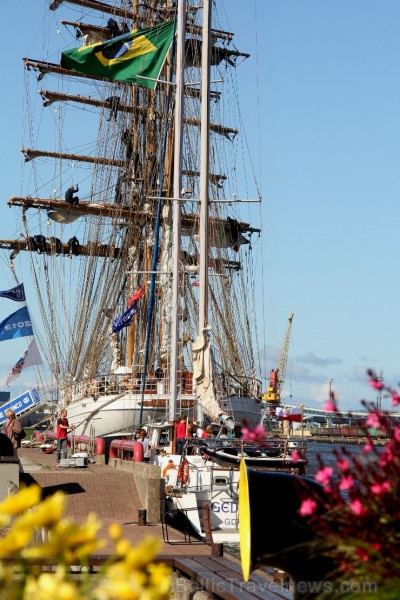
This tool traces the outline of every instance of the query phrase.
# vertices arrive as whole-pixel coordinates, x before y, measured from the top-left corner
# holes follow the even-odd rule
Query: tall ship
[[[46,368],[41,368],[39,392],[43,399],[57,399],[60,408],[67,407],[69,420],[79,435],[113,436],[132,433],[136,427],[150,423],[177,420],[182,413],[201,424],[227,419],[259,422],[262,402],[255,295],[256,266],[261,260],[259,209],[261,197],[243,156],[247,146],[238,125],[243,122],[239,106],[237,75],[250,55],[237,49],[218,2],[155,0],[55,0],[45,5],[50,30],[42,37],[49,47],[42,57],[24,57],[27,129],[22,152],[24,158],[23,191],[8,200],[21,229],[14,239],[0,240],[0,244],[10,263],[13,282],[24,282],[36,339]]]

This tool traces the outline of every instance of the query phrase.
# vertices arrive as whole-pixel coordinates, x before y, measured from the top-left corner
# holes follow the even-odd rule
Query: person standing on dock
[[[68,430],[72,430],[73,428],[69,426],[66,409],[63,409],[60,414],[60,416],[57,421],[56,438],[57,442],[56,455],[56,462],[60,464],[61,455],[62,450],[63,452],[63,458],[66,459],[67,457],[67,443],[68,445],[67,436]]]
[[[13,447],[14,457],[18,458],[19,464],[19,471],[22,472],[22,468],[19,459],[17,450],[21,447],[21,434],[23,430],[22,425],[19,419],[17,419],[15,414],[12,409],[5,410],[5,415],[7,419],[4,430],[4,434],[11,440]]]
[[[149,438],[147,437],[147,433],[145,429],[141,429],[140,434],[140,439],[138,440],[143,446],[143,452],[144,462],[148,462],[150,461],[151,451],[151,447]]]

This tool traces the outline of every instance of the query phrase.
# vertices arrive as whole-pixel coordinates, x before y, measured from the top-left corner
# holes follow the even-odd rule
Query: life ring
[[[124,383],[125,389],[130,390],[134,388],[133,378],[126,378],[124,381]]]
[[[181,481],[183,483],[181,484],[186,484],[188,480],[189,476],[189,463],[187,459],[185,459],[179,466],[178,471],[178,475],[177,479]]]
[[[162,477],[165,478],[167,474],[168,470],[173,469],[175,469],[175,466],[172,459],[170,459],[168,463],[164,468],[162,471]]]

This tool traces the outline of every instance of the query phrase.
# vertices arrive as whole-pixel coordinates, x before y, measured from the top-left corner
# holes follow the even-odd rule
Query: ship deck
[[[163,525],[150,523],[139,525],[139,511],[141,507],[138,494],[133,478],[129,473],[100,464],[90,463],[86,468],[57,467],[55,454],[45,454],[38,448],[26,446],[18,450],[24,473],[20,477],[27,485],[36,483],[43,489],[43,498],[60,489],[69,497],[64,515],[78,522],[84,521],[90,511],[94,511],[104,525],[99,536],[105,538],[109,524],[115,522],[120,524],[124,537],[135,545],[150,534],[159,539],[162,543],[159,559],[170,565],[180,582],[186,581],[187,597],[191,596],[195,590],[206,590],[213,598],[254,600],[261,598],[273,600],[292,599],[294,594],[273,581],[272,576],[262,571],[255,571],[247,584],[243,581],[240,564],[237,558],[231,555],[212,556],[212,548],[209,544],[190,541],[179,531],[169,527],[168,542],[164,540]],[[105,546],[99,555],[93,557],[92,565],[102,563],[111,550],[111,546]]]

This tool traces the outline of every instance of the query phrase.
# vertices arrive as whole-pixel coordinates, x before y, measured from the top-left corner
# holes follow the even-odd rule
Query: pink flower
[[[354,479],[352,475],[346,475],[348,476],[343,476],[339,485],[339,489],[343,491],[349,490],[353,485],[354,483]]]
[[[367,418],[366,423],[368,427],[377,428],[379,428],[381,424],[379,416],[375,413],[370,413]]]
[[[388,442],[390,443],[387,443],[384,451],[382,452],[381,457],[379,463],[380,466],[384,467],[386,466],[393,461],[395,457],[393,453],[393,446],[392,442]]]
[[[355,552],[355,553],[361,561],[365,562],[369,560],[369,556],[365,549],[358,548]]]
[[[359,516],[360,516],[366,513],[366,511],[363,504],[362,503],[358,498],[351,503],[350,504],[350,508],[353,513]]]
[[[391,393],[392,401],[392,406],[396,406],[400,404],[400,393],[399,395],[396,391],[392,391]]]
[[[383,382],[378,380],[379,379],[372,378],[370,379],[369,380],[369,385],[374,389],[378,391],[382,390],[383,388]]]
[[[400,429],[399,427],[395,427],[394,430],[394,439],[398,442],[400,442]]]
[[[253,429],[244,427],[242,427],[242,439],[243,439],[250,442],[251,441],[257,441],[264,440],[266,437],[266,433],[262,425],[258,423]]]
[[[296,462],[302,459],[303,458],[301,454],[297,451],[293,451],[290,457],[292,462]]]
[[[382,547],[380,543],[371,543],[371,545],[375,550],[380,551]]]
[[[337,465],[339,470],[345,472],[343,471],[348,471],[350,467],[350,464],[348,460],[346,459],[338,459],[337,461]]]
[[[304,516],[308,516],[314,513],[317,507],[317,503],[313,500],[310,498],[307,499],[302,501],[302,503],[299,510],[299,514],[304,517]]]
[[[338,412],[338,408],[336,404],[333,400],[327,400],[323,408],[323,410],[334,412]]]
[[[379,495],[383,494],[389,490],[391,486],[390,487],[390,482],[386,481],[385,482],[372,484],[370,488],[373,493]]]
[[[318,471],[315,477],[315,480],[322,485],[328,485],[333,474],[333,469],[330,467],[324,467]]]
[[[364,454],[368,454],[373,451],[373,445],[371,441],[372,440],[367,439],[367,440],[364,446],[363,451]]]

